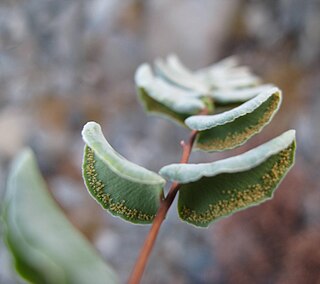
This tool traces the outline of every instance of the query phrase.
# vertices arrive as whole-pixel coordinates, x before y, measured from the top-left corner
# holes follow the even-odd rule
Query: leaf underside
[[[291,131],[248,152],[238,156],[212,163],[209,168],[205,163],[199,166],[187,165],[170,165],[163,168],[160,173],[170,179],[181,183],[178,202],[178,211],[181,219],[196,226],[202,227],[206,227],[212,222],[238,211],[261,203],[272,198],[274,191],[294,163],[295,145],[295,140],[290,138],[290,143],[282,144],[286,147],[279,148],[279,144],[285,135],[293,135]],[[250,160],[252,164],[250,167]]]
[[[171,119],[183,126],[185,126],[184,120],[190,116],[198,114],[204,109],[204,105],[200,106],[202,101],[210,98],[209,111],[210,114],[214,108],[216,113],[223,110],[234,107],[240,103],[242,103],[273,87],[271,84],[261,84],[260,79],[252,73],[248,67],[239,65],[237,58],[233,57],[227,58],[207,68],[194,72],[184,66],[176,55],[172,54],[165,59],[159,59],[155,61],[155,67],[158,77],[153,74],[151,67],[147,64],[140,65],[135,74],[135,80],[139,97],[146,111],[152,113]],[[207,141],[204,141],[203,149],[206,147]],[[210,151],[220,151],[219,149],[207,150]],[[200,150],[202,146],[200,142],[199,146]],[[187,107],[190,110],[186,111]]]
[[[25,150],[16,158],[9,176],[7,190],[4,203],[3,219],[5,226],[5,236],[7,244],[14,258],[17,271],[27,280],[33,283],[64,283],[68,284],[73,283],[105,283],[107,278],[108,283],[117,283],[114,273],[97,254],[94,249],[82,235],[76,231],[52,199],[47,190],[43,179],[40,174],[31,150]]]
[[[253,136],[261,131],[271,120],[279,108],[281,101],[281,96],[280,92],[274,92],[267,100],[260,104],[257,108],[252,110],[249,112],[225,121],[223,121],[228,113],[233,113],[242,109],[244,105],[249,103],[250,101],[225,113],[219,114],[222,120],[211,127],[211,128],[199,131],[196,139],[194,148],[206,151],[221,151],[237,147],[243,144]],[[200,116],[194,116],[186,119],[186,124],[190,127],[187,121],[193,119],[202,121]],[[190,128],[198,130],[196,126]],[[204,119],[210,119],[209,116]],[[199,122],[199,126],[201,127],[201,123]],[[214,117],[219,115],[215,115]]]
[[[163,195],[163,187],[166,181],[158,175],[128,161],[117,153],[108,143],[105,139],[98,124],[93,122],[90,122],[85,125],[83,132],[83,137],[87,145],[85,146],[83,164],[83,176],[87,189],[95,200],[105,209],[115,216],[118,216],[132,223],[144,224],[148,224],[152,222],[159,207],[161,198]]]
[[[194,114],[195,113],[179,113],[171,109],[155,100],[149,96],[148,95],[143,88],[138,88],[137,87],[140,100],[142,103],[146,111],[152,113],[160,115],[173,120],[181,125],[185,126],[184,123],[185,119]]]
[[[181,68],[177,69],[173,67],[170,63],[165,61],[161,59],[155,60],[155,67],[159,75],[166,80],[172,84],[184,89],[189,90],[195,91],[205,95],[205,94],[209,93],[209,85],[205,84],[202,80],[190,72],[187,71],[187,69],[182,70]],[[179,66],[183,68],[183,66]]]
[[[210,95],[218,105],[223,106],[227,106],[229,105],[241,103],[253,98],[262,92],[263,92],[271,88],[275,87],[274,85],[270,84],[262,84],[264,85],[260,85],[251,87],[236,89],[219,89],[213,90],[211,94]]]
[[[147,64],[142,64],[137,70],[135,74],[135,81],[139,97],[146,110],[155,114],[157,114],[173,120],[183,125],[186,118],[192,115],[199,113],[206,106],[201,99],[201,95],[197,92],[185,90],[170,84],[161,78],[155,77],[149,65]]]
[[[194,72],[185,67],[176,55],[173,54],[168,56],[166,60],[161,59],[155,60],[155,66],[158,74],[169,82],[181,88],[198,92],[206,96],[212,97],[216,102],[224,104],[243,102],[257,95],[266,85],[258,86],[260,83],[260,79],[256,76],[252,74],[248,67],[242,66],[238,66],[239,63],[236,57],[231,58],[227,58],[208,67]]]

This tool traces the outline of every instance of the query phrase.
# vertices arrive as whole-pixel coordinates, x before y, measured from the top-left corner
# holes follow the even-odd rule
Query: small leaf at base
[[[72,226],[52,199],[48,192],[44,181],[40,174],[31,150],[25,150],[14,161],[8,180],[7,190],[4,202],[3,216],[6,242],[14,258],[17,271],[26,279],[33,283],[64,284],[77,283],[81,284],[94,283],[117,283],[115,275],[84,237]]]

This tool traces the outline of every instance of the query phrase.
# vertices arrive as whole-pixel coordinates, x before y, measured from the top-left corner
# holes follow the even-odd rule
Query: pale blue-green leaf
[[[148,65],[144,64],[137,69],[135,80],[136,78],[137,90],[140,100],[146,111],[168,118],[184,126],[184,120],[188,117],[198,112],[206,106],[200,99],[200,94],[182,89],[171,85],[159,78],[154,78],[150,68]]]
[[[241,77],[232,78],[230,75],[226,74],[224,77],[220,77],[212,76],[208,80],[209,85],[210,83],[211,89],[238,89],[256,86],[260,84],[261,82],[260,78],[256,76],[251,74],[249,75],[245,75]]]
[[[210,163],[188,164],[173,164],[165,166],[159,170],[160,175],[171,181],[175,181],[183,184],[196,181],[203,177],[209,177],[221,174],[222,173],[231,173],[249,170],[264,162],[266,160],[271,156],[276,154],[289,146],[295,139],[295,130],[288,130],[279,136],[257,147],[242,154]]]
[[[187,126],[194,130],[198,130],[200,131],[208,129],[221,125],[232,122],[238,118],[254,111],[271,97],[277,94],[281,99],[281,91],[275,87],[270,88],[266,89],[257,96],[237,107],[229,111],[220,114],[214,115],[197,115],[189,117],[186,121]],[[279,108],[279,105],[276,106]]]
[[[219,64],[217,68],[213,68],[207,73],[200,73],[201,77],[205,82],[211,86],[212,91],[221,89],[224,90],[228,90],[245,88],[255,86],[261,83],[260,78],[253,74],[248,67],[244,66],[239,66],[231,68],[219,67]]]
[[[196,77],[196,79],[204,82],[205,84],[209,77],[209,81],[214,79],[219,80],[226,80],[226,76],[230,80],[239,79],[247,77],[255,77],[247,66],[238,66],[239,62],[238,58],[234,56],[226,58],[206,68],[204,68],[194,72],[187,68],[180,60],[175,54],[170,54],[167,58],[166,62],[162,60],[162,64],[166,64],[168,68],[177,73],[181,75],[189,76],[190,79]]]
[[[193,72],[183,65],[181,61],[179,59],[175,54],[170,54],[167,58],[167,65],[173,70],[177,73],[179,73],[182,75],[189,76],[194,76]],[[192,77],[188,77],[190,78]]]
[[[277,111],[281,103],[281,91],[277,88],[269,88],[257,96],[237,107],[219,114],[206,116],[200,115],[192,116],[185,120],[185,124],[192,129],[198,131],[198,133],[195,144],[195,148],[207,151],[220,151],[237,147],[241,145],[254,135],[258,133],[270,122]]]
[[[108,283],[117,283],[115,274],[104,262],[87,240],[72,226],[52,199],[48,192],[44,181],[39,172],[33,153],[29,150],[25,150],[15,159],[10,172],[4,204],[3,216],[6,241],[15,261],[17,271],[27,280],[33,283],[66,284]]]
[[[278,137],[260,146],[240,155],[211,163],[201,164],[174,164],[166,166],[160,170],[160,174],[170,180],[180,183],[178,207],[180,217],[185,221],[200,227],[206,227],[212,222],[220,218],[231,214],[235,212],[260,203],[272,198],[274,191],[294,163],[295,145],[295,130],[289,130]]]
[[[186,78],[190,80],[195,79],[202,82],[202,84],[206,84],[211,89],[215,87],[217,88],[221,88],[225,91],[232,91],[233,89],[230,90],[230,87],[237,86],[236,87],[244,85],[257,84],[260,80],[250,72],[249,68],[244,66],[236,67],[235,64],[238,64],[236,58],[228,58],[217,63],[205,70],[203,69],[198,72],[193,72],[183,65],[177,56],[172,54],[167,57],[167,68],[169,68],[174,72],[178,73]],[[166,64],[163,61],[162,64]]]
[[[176,85],[188,90],[194,91],[202,95],[204,95],[208,94],[210,90],[210,86],[205,83],[200,77],[195,75],[191,73],[186,72],[187,69],[181,72],[182,67],[180,70],[172,67],[168,63],[161,59],[157,59],[155,62],[155,66],[157,73],[168,81]]]
[[[184,122],[186,118],[193,114],[187,113],[179,113],[160,103],[156,100],[149,96],[147,92],[142,88],[137,88],[138,95],[143,106],[146,112],[155,114],[168,119],[172,120],[180,125],[185,126]]]
[[[239,63],[239,58],[236,56],[229,56],[207,67],[195,71],[195,74],[201,77],[204,76],[206,76],[211,73],[216,74],[214,73],[226,72],[227,70],[231,70],[238,67]]]
[[[211,82],[211,81],[224,79],[227,77],[226,76],[231,79],[233,79],[250,76],[252,75],[252,73],[249,67],[245,66],[239,66],[240,62],[239,63],[239,58],[235,56],[230,56],[219,61],[208,67],[195,71],[194,74],[198,76],[203,80]]]
[[[166,61],[161,59],[156,60],[155,64],[157,72],[169,81],[179,86],[190,90],[194,90],[203,95],[207,95],[211,93],[212,90],[219,89],[236,89],[259,85],[261,80],[257,76],[253,75],[247,67],[237,66],[238,62],[237,58],[233,57],[223,60],[207,68],[194,72],[193,72],[184,66],[176,55],[169,55]]]
[[[187,91],[169,84],[163,80],[159,78],[154,77],[151,70],[150,66],[147,64],[143,64],[137,69],[135,77],[135,81],[138,88],[143,88],[150,97],[155,100],[176,112],[181,113],[196,113],[200,111],[205,107],[203,102],[198,98],[202,95],[196,92]]]
[[[165,181],[161,176],[127,160],[114,150],[107,141],[102,133],[100,125],[94,122],[88,122],[81,133],[86,145],[84,152],[83,167],[83,175],[87,188],[92,196],[100,205],[111,213],[133,223],[147,224],[152,222],[158,209],[163,193],[163,188]]]
[[[209,94],[214,100],[216,102],[220,104],[226,104],[244,102],[255,97],[256,96],[260,93],[265,91],[275,86],[271,84],[262,84],[264,85],[260,85],[253,87],[244,88],[236,89],[221,89],[211,90],[213,91]]]

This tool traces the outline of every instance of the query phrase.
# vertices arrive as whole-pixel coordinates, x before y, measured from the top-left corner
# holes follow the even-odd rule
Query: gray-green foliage
[[[92,196],[106,209],[113,214],[131,222],[144,224],[151,223],[154,218],[160,204],[161,197],[163,196],[163,188],[165,181],[161,176],[146,169],[132,163],[125,159],[113,149],[103,136],[100,125],[94,122],[89,122],[84,127],[82,134],[83,138],[86,143],[83,162],[83,176],[87,187]]]
[[[4,231],[6,242],[13,256],[16,269],[24,278],[32,283],[43,284],[62,284],[117,283],[116,277],[112,270],[108,267],[94,249],[82,235],[76,231],[52,199],[40,174],[33,153],[29,150],[24,150],[15,160],[12,166],[8,180],[3,212]]]
[[[183,124],[184,120],[189,116],[197,113],[206,107],[204,103],[200,98],[202,94],[195,91],[190,91],[182,89],[176,86],[167,84],[162,78],[158,78],[153,75],[151,68],[148,64],[143,64],[138,69],[136,73],[135,80],[139,96],[146,110],[163,115]]]
[[[146,111],[169,118],[197,132],[194,148],[206,151],[222,151],[240,146],[263,129],[272,119],[280,107],[282,96],[281,91],[272,84],[265,84],[245,66],[240,66],[236,57],[230,57],[204,69],[195,72],[185,67],[174,54],[165,59],[156,59],[153,72],[150,64],[142,64],[136,71],[135,79],[138,95]],[[244,154],[217,162],[197,165],[189,164],[166,166],[160,170],[160,175],[170,180],[180,183],[178,209],[181,219],[197,226],[204,227],[220,217],[229,215],[237,211],[257,204],[271,198],[275,190],[294,162],[295,144],[295,131],[288,131],[271,141]],[[99,203],[113,214],[135,223],[148,223],[152,221],[163,197],[162,189],[165,182],[160,176],[127,161],[113,150],[103,137],[100,127],[95,123],[90,123],[84,127],[83,137],[86,144],[83,168],[83,174],[88,190]],[[213,113],[220,106],[233,108],[218,114]],[[234,107],[234,104],[242,104]]]
[[[254,135],[258,133],[270,122],[274,115],[278,111],[281,101],[281,91],[277,88],[271,88],[261,92],[260,94],[237,107],[219,114],[213,115],[197,115],[189,117],[185,121],[186,125],[190,128],[198,131],[196,142],[196,148],[206,151],[221,151],[239,146],[244,143]]]
[[[182,219],[197,226],[206,227],[213,221],[221,217],[228,215],[237,211],[260,203],[268,199],[272,198],[274,191],[279,183],[283,178],[294,163],[295,141],[295,130],[289,130],[278,137],[260,146],[240,155],[211,163],[201,164],[174,164],[164,167],[159,171],[162,175],[172,181],[181,183],[178,205],[179,214]]]

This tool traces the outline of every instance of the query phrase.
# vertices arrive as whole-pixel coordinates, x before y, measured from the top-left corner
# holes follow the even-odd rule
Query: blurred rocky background
[[[275,119],[260,135],[238,150],[217,154],[195,153],[192,161],[210,161],[247,150],[291,128],[297,129],[298,146],[296,164],[276,193],[272,201],[236,214],[214,224],[207,230],[197,229],[178,220],[176,211],[173,207],[162,229],[142,283],[291,283],[320,283],[320,179],[319,174],[320,110],[320,0],[274,0],[270,1],[212,0],[148,0],[91,0],[0,0],[0,196],[3,196],[9,162],[22,147],[29,146],[35,151],[42,171],[53,195],[76,227],[80,229],[118,273],[122,282],[126,281],[148,230],[148,226],[135,226],[112,217],[101,209],[88,195],[81,178],[81,165],[83,145],[80,134],[83,125],[91,119],[99,122],[112,145],[128,159],[156,171],[166,164],[178,161],[181,152],[179,141],[187,136],[188,132],[165,120],[146,115],[137,101],[133,79],[135,70],[140,63],[174,52],[191,68],[203,67],[234,53],[267,82],[275,82],[284,92],[283,105]],[[0,284],[23,283],[14,273],[8,252],[1,241],[0,246]]]

